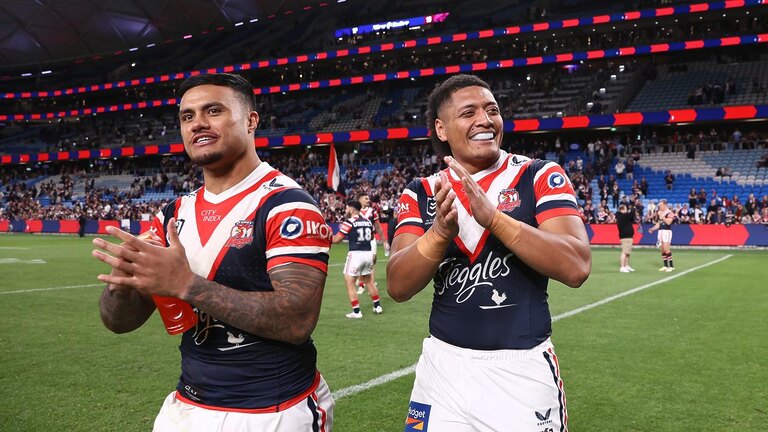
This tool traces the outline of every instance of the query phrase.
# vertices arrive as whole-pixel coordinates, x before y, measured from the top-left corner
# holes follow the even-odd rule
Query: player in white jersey
[[[117,333],[131,332],[144,324],[152,314],[158,297],[168,297],[191,304],[198,322],[184,332],[180,342],[181,374],[175,391],[168,395],[154,423],[155,432],[261,431],[331,431],[333,424],[333,401],[330,390],[316,367],[316,351],[310,335],[317,324],[327,270],[328,253],[332,234],[315,202],[297,183],[259,159],[252,138],[258,122],[251,84],[237,75],[215,74],[194,76],[181,84],[179,117],[185,149],[193,163],[203,168],[204,187],[167,205],[153,220],[153,228],[161,239],[146,242],[123,231],[109,227],[108,232],[124,242],[121,246],[96,238],[94,256],[112,267],[112,273],[98,276],[107,285],[100,300],[100,311],[105,327]]]
[[[663,265],[658,271],[673,272],[674,268],[671,250],[672,233],[671,226],[674,222],[675,216],[674,212],[669,209],[666,199],[660,199],[657,213],[658,221],[653,227],[649,228],[648,232],[651,233],[658,229],[657,240],[657,245],[661,251]]]
[[[372,222],[376,233],[383,242],[385,250],[389,250],[389,245],[385,237],[384,237],[380,222],[380,217],[379,213],[371,204],[370,196],[367,194],[361,194],[358,198],[358,200],[361,205],[361,215]],[[377,259],[377,254],[378,250],[376,237],[371,239],[371,249],[373,256],[373,268],[371,274],[371,278],[375,285],[375,266]],[[363,294],[366,285],[364,281],[357,279],[357,294]]]
[[[487,84],[474,75],[455,75],[436,87],[428,99],[427,118],[433,144],[439,155],[444,155],[448,168],[435,175],[412,181],[400,197],[398,223],[387,268],[387,291],[398,302],[409,300],[433,281],[434,291],[429,325],[430,337],[425,339],[418,365],[405,427],[406,431],[472,432],[477,431],[513,431],[534,432],[567,430],[567,412],[559,365],[550,339],[551,317],[547,303],[547,282],[551,278],[577,288],[587,279],[592,262],[587,233],[578,213],[573,187],[558,164],[509,154],[500,149],[504,126],[499,107]]]

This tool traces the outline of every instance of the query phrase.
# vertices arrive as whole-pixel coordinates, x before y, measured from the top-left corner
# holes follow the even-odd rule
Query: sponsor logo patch
[[[303,230],[303,225],[302,220],[295,216],[288,216],[282,223],[280,229],[280,234],[282,238],[289,239],[293,239],[298,238],[302,234]]]
[[[226,246],[234,247],[239,249],[252,243],[253,239],[253,221],[240,220],[233,226],[230,232],[230,236],[227,241]]]
[[[552,189],[560,188],[566,185],[566,180],[563,174],[558,172],[554,172],[549,175],[547,181],[549,187]]]
[[[497,209],[507,212],[511,211],[521,205],[519,193],[515,188],[501,190],[498,197],[498,202]]]
[[[408,414],[405,426],[405,432],[416,431],[424,432],[428,431],[428,425],[431,407],[431,405],[424,404],[413,401],[411,401],[409,405]]]

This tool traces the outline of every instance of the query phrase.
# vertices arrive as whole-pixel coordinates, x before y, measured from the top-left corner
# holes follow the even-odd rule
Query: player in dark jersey
[[[383,233],[380,222],[380,216],[378,210],[372,206],[370,196],[366,193],[359,195],[358,200],[361,205],[360,214],[371,221],[374,227],[376,235],[383,241],[384,248],[388,253],[389,247],[388,242]],[[375,267],[377,260],[378,247],[376,238],[374,236],[371,240],[371,249],[373,256],[373,266],[370,278],[376,286],[375,275]],[[357,283],[357,294],[362,294],[366,285],[365,282],[358,278]]]
[[[333,400],[328,386],[316,368],[316,349],[310,337],[319,317],[332,232],[313,200],[297,183],[259,159],[252,139],[260,117],[254,109],[253,86],[238,75],[216,74],[191,77],[182,84],[179,116],[185,149],[192,161],[203,168],[204,187],[176,200],[156,215],[152,225],[162,245],[142,241],[119,229],[108,230],[125,244],[118,246],[96,238],[94,256],[113,267],[111,275],[98,275],[107,284],[100,301],[101,318],[108,329],[118,333],[133,331],[145,323],[156,307],[151,296],[175,297],[193,305],[198,324],[183,333],[180,346],[181,374],[177,389],[167,397],[155,421],[154,431],[210,431],[214,430],[263,431],[330,431],[333,424]]]
[[[434,291],[429,327],[431,336],[425,339],[417,368],[405,430],[470,431],[516,431],[567,430],[567,412],[558,362],[551,341],[551,317],[547,302],[547,285],[550,277],[572,287],[579,287],[590,274],[591,256],[587,234],[578,212],[572,185],[561,167],[554,163],[506,153],[500,149],[504,129],[500,109],[487,84],[476,76],[455,75],[436,87],[428,99],[428,125],[437,154],[444,156],[449,168],[427,178],[419,178],[410,183],[400,198],[398,223],[387,268],[387,291],[395,301],[407,301],[433,281]]]
[[[663,265],[658,271],[673,272],[674,268],[671,250],[672,231],[670,226],[673,224],[675,216],[673,211],[669,208],[666,199],[660,199],[657,212],[658,222],[647,231],[651,233],[658,229],[657,240],[657,244],[660,248],[662,257]]]
[[[373,312],[379,314],[383,312],[378,291],[372,278],[374,262],[374,257],[371,252],[374,224],[360,213],[362,207],[359,201],[351,200],[347,202],[344,222],[340,225],[339,232],[333,236],[333,243],[338,243],[348,236],[349,250],[343,272],[350,302],[353,310],[345,316],[352,319],[359,319],[363,317],[359,304],[358,294],[356,290],[356,280],[363,282],[367,288],[373,302]]]

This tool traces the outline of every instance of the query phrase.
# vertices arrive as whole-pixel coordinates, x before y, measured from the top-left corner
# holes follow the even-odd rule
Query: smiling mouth
[[[216,139],[215,137],[205,136],[204,136],[194,140],[193,143],[194,145],[203,146],[215,141]]]
[[[475,141],[485,141],[494,139],[496,135],[492,132],[481,132],[483,133],[478,133],[470,137],[470,140]]]

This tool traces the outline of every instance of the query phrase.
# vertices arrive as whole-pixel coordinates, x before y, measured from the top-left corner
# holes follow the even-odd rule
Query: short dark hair
[[[231,89],[242,98],[244,104],[249,111],[255,111],[256,104],[254,94],[254,89],[251,83],[240,75],[225,73],[218,73],[216,74],[204,74],[192,76],[183,81],[178,90],[178,97],[180,100],[187,91],[195,87],[203,85],[211,85],[227,87]]]
[[[356,200],[348,200],[346,204],[347,206],[352,207],[359,211],[363,210],[362,209],[362,206],[360,202]]]
[[[426,116],[427,118],[427,126],[429,131],[432,144],[436,154],[440,157],[452,154],[449,144],[440,140],[437,136],[435,126],[435,122],[438,117],[438,111],[451,97],[457,91],[465,87],[478,86],[488,89],[490,92],[490,86],[484,81],[475,75],[459,74],[451,77],[436,86],[429,96],[428,99]]]

